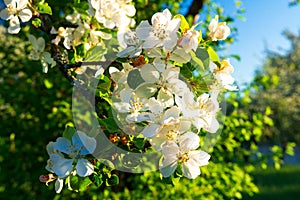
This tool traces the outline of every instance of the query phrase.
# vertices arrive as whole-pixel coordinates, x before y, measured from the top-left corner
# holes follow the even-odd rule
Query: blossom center
[[[166,136],[167,141],[168,140],[172,140],[177,139],[175,138],[179,135],[179,131],[175,130],[172,130],[168,131],[168,132]]]
[[[18,13],[19,11],[20,10],[11,4],[8,4],[6,10],[8,15],[14,15]]]
[[[189,159],[188,152],[184,153],[183,154],[181,153],[180,152],[177,156],[179,162],[184,163],[188,161]]]
[[[135,113],[136,113],[141,110],[144,106],[145,105],[141,102],[139,102],[137,97],[134,97],[134,100],[130,100],[130,104],[132,108],[134,114]]]
[[[160,24],[161,23],[157,24],[157,25],[153,27],[152,31],[155,37],[159,38],[161,40],[167,37],[168,35],[167,36],[166,32],[165,28],[166,30],[166,25],[164,24]]]

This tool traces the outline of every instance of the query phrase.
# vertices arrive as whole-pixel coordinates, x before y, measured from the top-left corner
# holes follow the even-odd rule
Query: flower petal
[[[21,9],[19,16],[22,22],[27,22],[32,18],[32,14],[31,10],[27,9],[23,9],[22,11]]]
[[[20,29],[21,30],[20,26],[20,22],[17,16],[14,16],[14,17],[10,19],[8,30],[8,33],[12,34],[16,34],[19,33]]]
[[[145,20],[146,21],[143,21],[138,25],[136,29],[136,33],[137,37],[141,40],[145,40],[149,35],[150,32],[152,28],[149,23],[149,22]]]
[[[76,166],[76,170],[77,174],[81,177],[89,176],[90,175],[94,172],[94,168],[93,166],[88,160],[84,159],[79,159]]]
[[[95,138],[87,136],[86,133],[85,133],[81,131],[77,131],[78,135],[81,140],[82,143],[85,148],[86,149],[83,149],[80,153],[80,155],[84,155],[91,154],[93,153],[96,147],[96,142]]]
[[[157,124],[153,123],[154,124],[151,124],[147,126],[143,129],[142,133],[146,138],[150,138],[154,137],[158,130],[160,126],[161,125]]]
[[[151,64],[147,64],[143,66],[142,66],[141,70],[140,68],[141,75],[144,80],[149,83],[154,83],[158,82],[160,75],[159,71],[152,65]]]
[[[60,193],[63,187],[64,181],[64,179],[58,178],[57,179],[55,182],[55,189],[56,193]]]
[[[54,149],[58,149],[57,150],[66,154],[70,154],[72,153],[70,149],[71,143],[68,139],[61,137],[60,137],[56,139],[56,142],[54,142],[53,147]]]

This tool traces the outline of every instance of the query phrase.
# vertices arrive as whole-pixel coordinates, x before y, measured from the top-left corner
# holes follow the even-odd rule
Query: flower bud
[[[218,22],[218,15],[210,22],[209,29],[210,32],[209,37],[210,37],[212,41],[223,40],[224,40],[228,37],[230,33],[230,29],[226,24],[226,22]]]

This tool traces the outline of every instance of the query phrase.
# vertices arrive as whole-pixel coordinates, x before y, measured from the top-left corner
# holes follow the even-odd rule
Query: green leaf
[[[50,6],[49,7],[48,3],[40,3],[38,6],[38,11],[43,14],[47,14],[52,15],[52,10]]]
[[[203,66],[201,66],[201,63],[194,58],[193,61],[198,63],[202,69],[208,69],[209,67],[210,60],[209,57],[210,59],[209,53],[206,49],[202,48],[198,48],[195,53],[197,58],[199,58],[203,64]]]
[[[32,25],[36,28],[40,27],[42,25],[42,21],[38,18],[34,18],[32,21]]]
[[[89,177],[92,182],[98,187],[99,187],[103,184],[102,175],[103,174],[93,174],[93,175]]]
[[[105,126],[108,131],[112,133],[115,132],[119,131],[119,130],[118,126],[113,118],[107,118],[105,119],[100,119],[100,123]]]
[[[75,128],[68,125],[67,125],[63,133],[63,137],[69,139],[71,142],[73,134],[77,131],[76,130]]]
[[[137,148],[141,149],[141,151],[144,147],[144,138],[134,138],[133,142]]]
[[[214,62],[220,62],[219,58],[216,52],[210,47],[208,47],[207,51],[211,60]]]
[[[183,32],[190,29],[190,27],[186,19],[183,15],[179,14],[178,14],[174,16],[175,20],[176,18],[181,20],[180,26],[180,30]]]
[[[133,70],[128,73],[127,82],[130,88],[135,89],[140,85],[145,82],[141,75],[140,71],[137,69],[135,69]]]
[[[191,63],[195,66],[200,66],[200,69],[203,70],[204,70],[204,66],[203,62],[199,59],[193,51],[189,52],[191,53],[191,60],[192,58]]]
[[[230,57],[234,58],[239,61],[241,61],[241,57],[239,55],[235,54],[231,54]]]
[[[191,57],[192,56],[188,53],[187,53],[182,49],[177,49],[171,54],[170,59],[172,60],[179,63],[186,63],[190,61]]]
[[[85,62],[86,61],[98,61],[102,60],[102,59],[106,52],[106,49],[101,46],[96,46],[90,49],[89,50],[86,54]]]
[[[79,186],[79,190],[80,192],[84,192],[87,188],[92,182],[89,178],[90,177],[85,177],[81,182],[80,180]]]
[[[76,52],[75,56],[76,58],[80,58],[85,57],[86,51],[84,45],[85,44],[81,44],[75,47]]]
[[[144,83],[146,84],[141,84],[135,91],[135,92],[139,97],[148,98],[152,97],[157,91],[157,85],[156,85],[152,83]]]
[[[53,87],[53,83],[48,80],[49,79],[44,79],[44,84],[47,89],[51,89]]]
[[[109,186],[115,185],[119,184],[119,177],[115,174],[113,174],[110,178],[106,179],[106,185]]]
[[[181,67],[180,72],[184,77],[189,79],[190,78],[193,76],[193,72],[196,68],[190,63],[188,63],[186,64]],[[201,64],[203,64],[201,60],[197,58],[197,59],[201,61]],[[195,66],[196,64],[192,62]]]

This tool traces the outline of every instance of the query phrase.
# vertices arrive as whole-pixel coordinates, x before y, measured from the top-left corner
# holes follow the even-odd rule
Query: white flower
[[[76,29],[72,28],[68,28],[60,27],[59,28],[57,31],[52,27],[51,31],[49,32],[52,34],[58,34],[55,39],[54,38],[51,42],[57,45],[62,40],[60,39],[64,38],[63,45],[64,43],[65,48],[70,49],[73,45],[73,31]]]
[[[192,132],[188,132],[180,137],[178,146],[175,142],[164,143],[162,146],[162,151],[164,158],[160,167],[160,171],[164,177],[168,177],[172,175],[178,166],[178,162],[182,164],[182,171],[184,176],[190,179],[193,179],[200,175],[200,166],[208,165],[208,160],[210,159],[210,155],[205,152],[200,150],[196,150],[199,146],[200,141],[199,136]]]
[[[94,170],[93,166],[87,159],[83,158],[85,155],[93,153],[96,147],[96,140],[93,138],[88,136],[84,133],[78,130],[72,137],[72,142],[65,138],[61,137],[57,138],[56,142],[50,142],[47,146],[47,150],[50,158],[46,167],[47,170],[56,174],[59,178],[64,178],[70,175],[74,169],[74,164],[75,166],[76,173],[81,177],[88,176],[92,174]],[[66,159],[64,155],[68,156]]]
[[[152,115],[151,115],[153,120],[149,122],[149,123],[144,129],[142,132],[142,133],[145,137],[150,138],[154,137],[159,131],[159,130],[164,123],[168,123],[166,122],[171,119],[178,118],[180,113],[180,110],[176,107],[174,107],[174,106],[165,111],[163,106],[161,102],[153,97],[149,99],[149,109]]]
[[[210,63],[210,70],[213,74],[218,84],[225,88],[225,89],[232,90],[237,90],[237,87],[231,85],[234,83],[234,79],[231,75],[234,71],[234,69],[232,65],[230,63],[229,59],[225,59],[227,60],[222,60],[220,63],[220,67],[218,67],[215,63],[211,62]]]
[[[12,34],[17,34],[20,30],[20,22],[19,18],[20,18],[22,22],[28,22],[32,17],[32,13],[30,9],[26,8],[28,1],[29,0],[4,0],[5,5],[6,3],[6,8],[0,12],[0,17],[5,20],[9,20],[9,25],[8,32]]]
[[[56,63],[49,52],[44,52],[45,44],[45,40],[41,37],[38,38],[38,39],[34,36],[33,35],[29,35],[28,37],[33,47],[33,48],[30,53],[31,56],[33,60],[41,60],[41,61],[43,68],[43,72],[46,73],[48,72],[48,66],[49,64],[52,68]]]
[[[216,113],[218,112],[219,108],[219,104],[217,100],[217,96],[212,95],[210,98],[209,94],[204,93],[197,98],[197,106],[199,107],[200,113],[200,114],[196,121],[199,126],[197,127],[201,127],[200,126],[205,130],[211,133],[215,133],[219,128],[219,123],[217,119],[216,118]]]
[[[135,23],[134,19],[130,18],[130,17],[134,16],[136,11],[135,7],[131,4],[131,0],[89,0],[90,10],[90,14],[94,15],[98,22],[102,23],[106,28],[111,29],[115,28],[116,27],[120,29],[125,29],[129,27],[134,25]]]
[[[123,113],[128,113],[127,117],[126,118],[127,122],[139,122],[152,120],[152,116],[150,112],[146,112],[149,108],[148,99],[144,98],[141,98],[135,94],[133,90],[129,88],[124,88],[120,93],[120,98],[121,102],[114,102],[114,106],[118,112]]]
[[[199,131],[202,128],[207,131],[212,133],[216,132],[219,127],[219,124],[216,118],[216,114],[219,109],[219,105],[217,100],[215,96],[209,97],[209,95],[205,93],[201,95],[195,101],[195,98],[192,92],[188,91],[181,97],[175,96],[175,101],[179,108],[180,108],[182,112],[182,116],[185,120],[189,120]]]
[[[218,15],[216,15],[214,19],[213,18],[209,25],[209,31],[210,31],[209,35],[212,40],[213,41],[220,40],[224,40],[228,37],[230,33],[230,29],[226,24],[226,22],[218,22]]]
[[[179,40],[178,45],[182,47],[187,53],[191,51],[192,50],[196,51],[198,46],[198,40],[200,33],[198,31],[189,29],[191,30],[187,30]]]
[[[142,21],[138,27],[136,29],[137,36],[139,39],[144,41],[143,46],[143,48],[148,49],[161,46],[165,49],[163,50],[167,50],[171,51],[176,45],[177,41],[177,32],[179,28],[180,24],[180,19],[172,19],[172,15],[168,9],[166,9],[162,12],[159,12],[153,15],[151,20],[152,24],[152,26],[147,22],[149,21]]]
[[[135,31],[129,30],[125,30],[121,31],[118,31],[118,40],[121,47],[125,49],[117,54],[118,57],[123,57],[128,56],[131,58],[140,55],[141,51],[142,51],[141,44],[140,40],[138,39]]]
[[[150,141],[151,145],[157,150],[161,150],[161,146],[165,143],[167,143],[171,141],[177,143],[179,137],[189,130],[191,126],[191,122],[183,119],[179,117],[180,110],[177,111],[179,111],[177,116],[164,116],[165,120],[163,121],[161,126],[157,129],[157,131],[155,135]],[[173,108],[173,106],[171,109],[167,110],[167,112]]]

